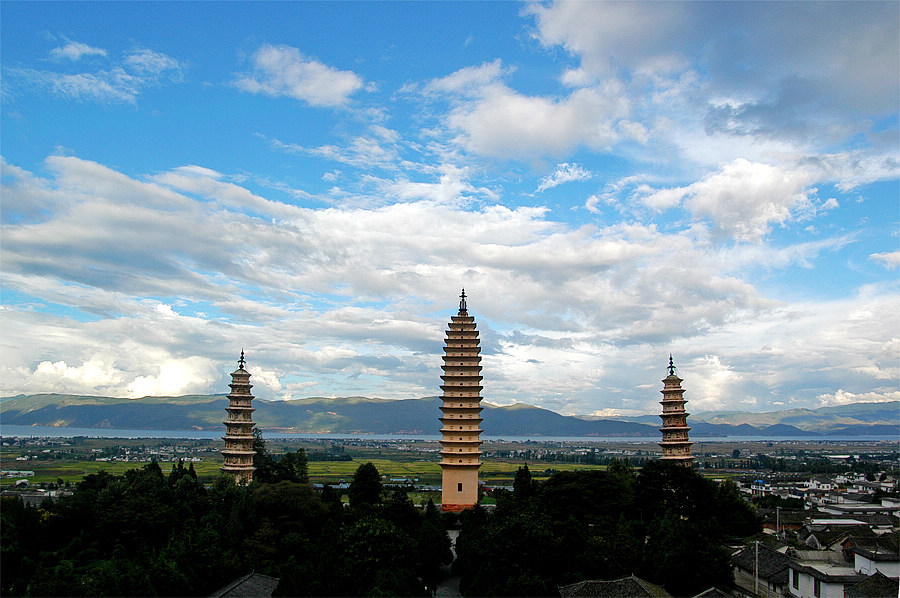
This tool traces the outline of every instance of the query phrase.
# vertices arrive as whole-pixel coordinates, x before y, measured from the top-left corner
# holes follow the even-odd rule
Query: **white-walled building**
[[[795,561],[789,564],[790,570],[788,588],[791,596],[799,598],[845,598],[845,588],[864,581],[868,576],[860,574],[851,566],[824,562]]]

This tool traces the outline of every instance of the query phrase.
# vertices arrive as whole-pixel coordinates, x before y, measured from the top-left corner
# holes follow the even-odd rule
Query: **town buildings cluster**
[[[743,493],[759,502],[773,504],[793,504],[795,508],[779,507],[758,509],[767,535],[762,541],[734,553],[735,583],[747,596],[792,596],[798,598],[897,597],[900,566],[898,523],[900,519],[900,501],[897,477],[882,471],[875,482],[863,473],[850,472],[827,476],[819,475],[808,478],[793,476],[789,479],[744,479],[741,484]]]

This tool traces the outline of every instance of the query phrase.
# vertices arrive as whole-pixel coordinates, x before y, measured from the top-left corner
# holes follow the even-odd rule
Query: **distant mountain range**
[[[228,402],[225,395],[194,395],[132,399],[60,394],[39,394],[0,398],[0,425],[46,426],[119,429],[170,430],[224,430],[225,408]],[[389,400],[361,397],[326,398],[315,397],[284,401],[254,400],[254,419],[261,429],[289,433],[395,434],[438,434],[441,400],[436,397],[402,400]],[[816,409],[798,409],[761,413],[735,412],[712,412],[693,414],[688,421],[692,436],[759,436],[775,438],[789,436],[837,436],[900,435],[900,401],[881,403],[864,403]],[[482,430],[488,436],[560,436],[659,437],[660,418],[655,415],[608,419],[559,415],[552,411],[524,404],[500,407],[484,403]]]

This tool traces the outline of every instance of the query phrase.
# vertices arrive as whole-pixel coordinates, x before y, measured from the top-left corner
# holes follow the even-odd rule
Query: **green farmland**
[[[5,442],[0,453],[0,468],[4,471],[33,471],[34,476],[6,476],[0,482],[6,488],[20,479],[26,479],[32,484],[64,482],[75,483],[88,475],[102,470],[118,476],[130,469],[141,467],[154,458],[166,473],[178,459],[193,460],[193,467],[202,481],[209,484],[218,474],[223,461],[218,451],[223,447],[220,441],[206,440],[125,439],[80,438],[76,439],[50,439],[17,443]],[[308,461],[309,480],[314,483],[333,484],[350,481],[359,465],[371,461],[386,481],[390,479],[408,479],[424,485],[441,485],[441,471],[435,443],[399,443],[395,446],[389,443],[379,444],[363,440],[341,444],[338,448],[350,460]],[[517,468],[522,465],[522,460],[484,458],[479,477],[488,486],[511,486]],[[309,455],[336,448],[332,442],[275,440],[267,443],[269,451],[275,456],[303,447]],[[600,468],[595,465],[581,465],[569,463],[539,464],[531,463],[533,478],[543,479],[555,471],[567,471]]]

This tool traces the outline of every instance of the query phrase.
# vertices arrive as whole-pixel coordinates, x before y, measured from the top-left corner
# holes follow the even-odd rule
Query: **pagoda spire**
[[[452,317],[447,330],[442,380],[441,433],[442,511],[460,511],[474,506],[478,501],[478,472],[480,467],[481,399],[481,361],[478,334],[474,318],[468,314],[464,288],[460,296],[459,314]]]

